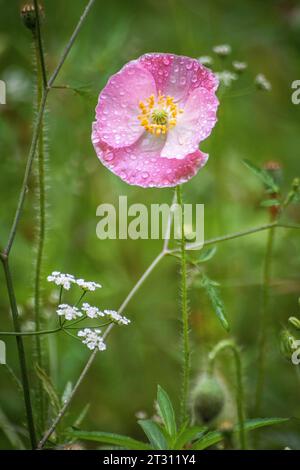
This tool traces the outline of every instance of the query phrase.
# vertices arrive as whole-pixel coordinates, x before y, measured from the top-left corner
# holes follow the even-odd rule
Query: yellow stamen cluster
[[[152,95],[144,101],[139,101],[139,106],[141,113],[138,117],[142,126],[149,132],[154,135],[158,136],[168,133],[166,132],[177,124],[177,117],[179,113],[182,113],[182,110],[178,108],[178,105],[174,103],[174,97],[162,95],[159,91],[157,99]]]

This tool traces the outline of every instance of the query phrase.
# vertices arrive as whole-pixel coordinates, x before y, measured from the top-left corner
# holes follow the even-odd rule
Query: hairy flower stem
[[[243,384],[242,375],[242,364],[240,351],[236,344],[231,340],[224,340],[217,344],[215,348],[211,352],[209,355],[209,366],[211,370],[213,369],[217,355],[221,353],[224,349],[229,349],[232,351],[235,363],[236,377],[236,395],[237,411],[239,426],[239,434],[240,446],[241,450],[247,450],[247,443],[245,427],[245,400]]]
[[[182,372],[183,376],[182,381],[182,386],[180,407],[181,419],[181,424],[184,425],[188,418],[188,399],[189,391],[190,369],[190,356],[189,331],[189,318],[187,292],[187,273],[186,250],[186,246],[184,226],[184,207],[182,195],[182,190],[181,186],[176,187],[177,201],[181,208],[181,283],[181,310],[182,332]]]
[[[256,387],[254,413],[255,411],[255,416],[260,416],[261,410],[264,386],[265,382],[266,362],[267,346],[268,324],[269,324],[268,317],[269,294],[271,266],[273,251],[275,230],[275,226],[269,230],[268,234],[263,271],[263,283],[262,302],[261,323],[261,327],[259,343],[258,366],[258,375]]]
[[[36,449],[36,438],[32,407],[31,401],[30,390],[27,366],[24,347],[22,336],[16,336],[17,347],[18,351],[22,386],[24,397],[25,406],[29,435],[32,449]],[[16,299],[13,282],[8,261],[8,257],[2,254],[1,258],[4,270],[7,289],[8,293],[14,328],[17,333],[21,331],[19,319],[19,316]]]
[[[46,202],[45,187],[45,156],[44,133],[44,117],[42,117],[37,149],[37,163],[38,171],[37,184],[38,188],[37,192],[38,202],[38,217],[37,248],[34,287],[34,307],[36,332],[41,329],[40,309],[41,307],[41,275],[43,258],[45,241],[46,219],[46,211],[45,206]],[[45,69],[44,58],[42,48],[42,42],[39,27],[33,34],[33,38],[36,57],[37,110],[42,98],[43,88],[45,85]],[[37,394],[37,402],[39,410],[39,420],[40,428],[44,430],[45,424],[45,397],[43,387],[39,379]],[[42,347],[40,335],[36,335],[35,340],[37,363],[40,368],[44,370]]]

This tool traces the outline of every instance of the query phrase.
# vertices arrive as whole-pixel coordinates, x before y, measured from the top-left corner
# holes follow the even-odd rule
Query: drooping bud
[[[33,32],[35,32],[37,23],[36,16],[35,8],[33,3],[26,3],[21,9],[21,18],[25,27],[32,31]],[[38,9],[39,8],[40,17],[43,18],[44,14],[44,12],[42,7],[39,3]]]
[[[192,408],[194,417],[197,422],[208,423],[218,416],[222,410],[225,402],[225,394],[223,389],[221,385],[217,379],[212,375],[208,374],[204,374],[199,380],[199,381],[192,393]]]

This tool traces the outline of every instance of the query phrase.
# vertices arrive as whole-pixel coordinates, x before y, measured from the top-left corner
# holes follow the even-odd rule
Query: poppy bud
[[[193,413],[196,420],[201,422],[208,423],[218,416],[223,408],[225,400],[225,395],[222,387],[217,379],[211,375],[205,373],[200,379],[194,390],[192,394],[192,403]]]
[[[22,7],[21,12],[21,18],[25,27],[29,29],[34,32],[35,32],[36,28],[36,17],[35,8],[33,4],[31,3],[27,3]],[[43,10],[41,6],[41,5],[38,6],[41,18],[43,15]]]

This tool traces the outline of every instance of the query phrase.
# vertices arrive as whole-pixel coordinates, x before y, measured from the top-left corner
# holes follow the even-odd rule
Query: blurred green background
[[[261,184],[242,162],[245,157],[260,165],[271,159],[282,165],[282,192],[288,191],[292,178],[299,175],[299,127],[300,107],[291,103],[291,82],[300,78],[300,9],[298,1],[170,0],[113,0],[109,2],[97,0],[55,84],[79,88],[80,93],[64,90],[52,90],[49,97],[47,119],[47,231],[46,254],[43,265],[44,278],[54,269],[101,283],[104,288],[86,299],[102,308],[117,309],[131,288],[160,250],[161,241],[99,241],[96,236],[96,207],[104,202],[117,204],[119,195],[127,195],[129,202],[152,203],[170,202],[173,189],[143,189],[126,185],[98,162],[90,140],[91,129],[97,97],[109,77],[128,61],[146,52],[163,51],[197,57],[211,54],[212,46],[222,43],[231,44],[233,53],[223,61],[214,55],[213,70],[232,70],[232,60],[246,61],[249,69],[229,88],[220,90],[219,121],[211,137],[200,146],[211,155],[208,164],[184,189],[185,202],[205,203],[205,235],[206,239],[269,222],[268,210],[259,206],[265,196]],[[179,267],[175,259],[167,258],[160,264],[125,310],[132,318],[131,327],[115,329],[108,341],[108,352],[99,355],[76,396],[64,423],[71,425],[86,403],[92,405],[81,427],[86,429],[125,433],[141,438],[134,415],[141,410],[152,416],[157,383],[162,384],[178,406],[180,387]],[[0,78],[7,82],[7,104],[0,107],[0,242],[4,245],[12,221],[31,138],[35,103],[33,55],[30,32],[22,25],[19,12],[22,2],[0,0]],[[220,284],[233,336],[242,347],[247,395],[247,415],[253,416],[254,391],[257,372],[257,351],[261,311],[262,270],[267,232],[219,244],[215,257],[204,266],[205,272]],[[263,416],[291,416],[300,418],[299,390],[300,384],[297,368],[281,357],[279,346],[279,332],[289,316],[299,314],[298,298],[300,291],[299,260],[299,234],[295,231],[279,229],[276,233],[269,314],[267,379],[263,404]],[[36,180],[33,174],[30,180],[24,212],[12,254],[11,262],[18,301],[24,325],[33,318],[32,304],[37,216]],[[79,0],[45,0],[43,30],[48,72],[53,70],[86,2]],[[204,370],[206,352],[219,340],[228,336],[219,323],[204,292],[198,288],[190,288],[190,298],[193,351],[193,380]],[[90,353],[84,346],[61,334],[43,337],[43,343],[50,351],[49,361],[53,380],[61,395],[68,381],[75,382]],[[24,419],[23,401],[5,367],[0,365],[0,428],[7,421],[22,434]],[[262,448],[300,448],[299,420],[292,420],[290,424],[265,431],[260,444]],[[52,287],[45,281],[43,285],[43,327],[50,328],[56,321]],[[0,331],[12,329],[4,278],[0,272]],[[220,373],[233,395],[234,379],[231,361],[226,356],[219,364]],[[15,340],[11,337],[7,342],[7,363],[19,374]],[[257,73],[264,73],[272,84],[272,92],[255,91],[253,82]],[[31,338],[25,340],[32,378],[34,359]],[[296,223],[300,222],[299,206],[292,206],[287,216]],[[12,448],[7,435],[0,430],[0,448]],[[75,294],[67,293],[66,300],[75,300]],[[226,420],[236,419],[229,413]]]

